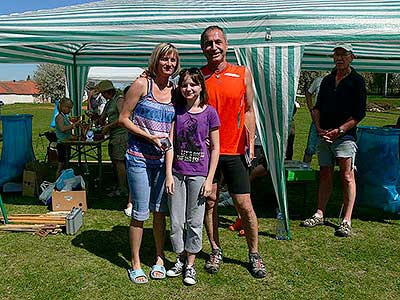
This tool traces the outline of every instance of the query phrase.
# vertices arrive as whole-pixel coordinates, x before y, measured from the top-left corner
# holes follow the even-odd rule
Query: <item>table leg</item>
[[[82,150],[84,146],[80,145],[78,145],[78,164],[80,168],[81,166],[81,158]]]
[[[102,185],[102,145],[100,142],[97,146],[98,162],[98,167],[99,175],[98,173],[99,179],[99,189],[101,189]]]
[[[72,154],[72,146],[64,146],[66,147],[65,153],[66,151],[66,169],[70,168],[69,167],[70,154]],[[67,148],[69,147],[69,149]]]

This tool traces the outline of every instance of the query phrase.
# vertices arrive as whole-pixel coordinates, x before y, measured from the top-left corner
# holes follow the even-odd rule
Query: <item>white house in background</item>
[[[26,81],[0,81],[0,100],[4,102],[4,104],[23,103],[30,103],[39,102],[40,98],[38,89],[35,81],[28,80]]]

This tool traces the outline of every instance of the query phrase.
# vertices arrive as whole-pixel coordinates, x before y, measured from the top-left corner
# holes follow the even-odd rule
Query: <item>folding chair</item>
[[[57,161],[57,151],[55,147],[54,148],[54,143],[58,142],[57,141],[57,138],[55,132],[50,130],[42,133],[39,133],[39,137],[43,138],[45,136],[49,143],[47,147],[46,154],[44,160],[46,162],[48,161],[52,163]]]

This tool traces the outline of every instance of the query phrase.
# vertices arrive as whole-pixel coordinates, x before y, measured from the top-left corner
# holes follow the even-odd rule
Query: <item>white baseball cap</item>
[[[334,51],[339,48],[342,48],[347,51],[352,52],[353,52],[353,48],[351,44],[345,43],[339,43],[335,45],[333,51]]]

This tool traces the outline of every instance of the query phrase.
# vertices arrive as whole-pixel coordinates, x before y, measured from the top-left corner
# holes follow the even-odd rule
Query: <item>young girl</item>
[[[56,179],[58,178],[62,171],[66,162],[67,156],[69,149],[63,144],[61,142],[68,139],[72,138],[72,129],[78,125],[80,121],[75,123],[71,123],[67,115],[72,111],[73,104],[71,99],[65,97],[60,100],[59,105],[59,113],[56,117],[55,122],[56,120],[56,127],[57,145],[58,167],[56,174]]]
[[[207,104],[207,95],[204,78],[199,69],[193,68],[180,71],[176,109],[176,118],[172,138],[173,149],[166,152],[166,191],[169,195],[169,203],[171,222],[171,229],[170,236],[174,252],[177,253],[177,260],[174,266],[166,274],[171,277],[179,276],[184,271],[184,283],[191,285],[196,284],[196,272],[194,267],[195,257],[202,247],[202,230],[205,208],[205,197],[211,194],[213,179],[219,156],[219,130],[220,122],[216,110]]]

